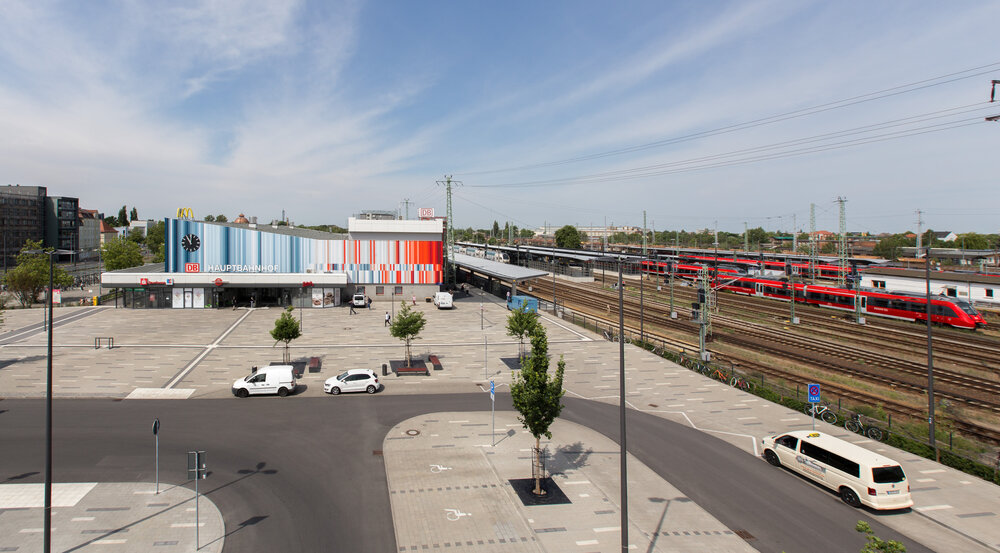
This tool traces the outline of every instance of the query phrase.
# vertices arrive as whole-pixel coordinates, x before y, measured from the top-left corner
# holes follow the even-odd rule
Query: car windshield
[[[347,371],[344,372],[336,377],[338,381],[344,381],[344,380],[349,374],[349,372],[345,372]]]
[[[889,466],[887,467],[877,467],[873,468],[873,479],[875,483],[897,483],[905,480],[904,472],[900,466]]]

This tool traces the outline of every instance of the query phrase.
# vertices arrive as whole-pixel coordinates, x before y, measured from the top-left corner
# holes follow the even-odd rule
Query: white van
[[[276,394],[282,398],[295,391],[296,383],[293,372],[294,368],[290,365],[274,365],[257,369],[249,375],[234,382],[232,388],[233,395],[244,398],[250,395],[265,394]]]
[[[909,484],[900,465],[891,459],[835,437],[814,431],[795,431],[763,438],[763,456],[772,465],[786,467],[839,493],[842,500],[854,508],[863,504],[877,510],[902,509],[913,506]]]
[[[358,307],[366,307],[367,305],[366,296],[363,294],[354,294],[352,298],[352,302],[353,306]]]
[[[453,306],[453,297],[451,293],[445,292],[438,292],[434,294],[433,303],[440,309],[451,309]]]

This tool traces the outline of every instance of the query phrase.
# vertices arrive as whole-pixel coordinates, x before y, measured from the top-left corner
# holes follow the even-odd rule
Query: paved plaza
[[[386,440],[385,457],[399,547],[465,543],[480,531],[513,538],[519,551],[617,551],[616,445],[583,427],[556,434],[550,448],[567,452],[577,440],[591,451],[587,466],[569,467],[560,478],[588,484],[569,484],[565,491],[576,496],[570,511],[547,518],[526,515],[503,483],[526,467],[507,465],[512,457],[492,455],[483,447],[492,437],[484,431],[482,414],[449,413],[412,421],[421,431],[421,439]],[[231,382],[250,373],[250,367],[281,362],[283,349],[268,336],[281,309],[137,310],[108,307],[64,307],[56,310],[53,364],[55,397],[173,398],[190,400],[231,397]],[[384,313],[393,309],[387,301],[352,315],[344,308],[294,310],[303,322],[303,336],[292,343],[291,358],[301,362],[317,356],[322,362],[316,372],[307,368],[299,381],[303,388],[290,398],[250,398],[242,401],[295,401],[297,396],[323,396],[322,381],[349,368],[375,369],[384,387],[380,394],[430,394],[480,391],[492,378],[502,393],[509,384],[518,352],[518,342],[505,334],[507,311],[501,299],[473,297],[457,298],[455,310],[441,310],[421,301],[414,307],[426,315],[428,323],[413,347],[414,356],[437,355],[443,369],[429,375],[381,376],[381,365],[404,358],[404,346],[383,326]],[[684,424],[730,443],[750,455],[759,455],[760,438],[766,434],[811,427],[806,416],[702,376],[633,346],[626,346],[628,407]],[[912,511],[878,518],[882,523],[939,551],[1000,551],[1000,497],[995,486],[941,465],[817,421],[817,428],[898,460],[910,478],[915,507]],[[566,358],[566,395],[618,405],[618,346],[590,332],[543,314],[553,359]],[[0,397],[45,397],[46,341],[40,309],[6,311],[0,341]],[[653,543],[654,518],[666,509],[664,503],[651,504],[650,496],[667,500],[671,517],[696,517],[697,524],[680,524],[691,530],[710,532],[698,544],[718,541],[721,550],[738,550],[737,540],[664,481],[634,462],[643,491],[630,515],[636,529],[634,543],[646,550],[690,550],[680,538]],[[438,463],[434,439],[452,439],[451,475],[491,472],[497,477],[470,504],[478,508],[450,507],[451,494],[404,495],[401,490],[434,488],[429,467]],[[449,525],[432,518],[422,526],[405,515],[414,505],[435,511],[453,508],[474,513]],[[497,415],[501,448],[530,448],[511,414]],[[421,459],[416,472],[401,467],[395,460],[401,454]],[[113,337],[115,347],[94,349],[97,337]],[[497,506],[488,520],[477,514],[486,504]],[[544,528],[564,528],[567,532],[543,532]],[[560,420],[558,428],[573,426]]]

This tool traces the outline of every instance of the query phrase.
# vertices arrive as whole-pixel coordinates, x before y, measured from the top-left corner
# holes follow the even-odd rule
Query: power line
[[[720,154],[640,167],[569,177],[487,185],[467,185],[476,188],[511,188],[609,182],[717,168],[783,158],[884,141],[953,129],[981,123],[981,119],[977,118],[954,121],[860,138],[761,155],[739,158],[737,156],[781,148],[856,134],[862,134],[881,129],[842,131],[776,143],[771,145],[748,148]],[[733,160],[721,161],[726,158],[738,158]],[[868,129],[871,125],[859,129]],[[897,125],[881,127],[890,128]]]
[[[465,177],[541,168],[574,163],[651,149],[697,139],[729,133],[815,114],[899,95],[987,74],[995,71],[996,66],[1000,66],[1000,61],[989,64],[893,87],[878,91],[766,117],[709,130],[609,151],[601,152],[554,161],[504,168],[460,173]],[[959,77],[955,77],[969,72],[977,72]]]

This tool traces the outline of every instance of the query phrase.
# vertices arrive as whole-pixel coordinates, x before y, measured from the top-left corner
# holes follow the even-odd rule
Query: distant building
[[[935,239],[942,242],[954,242],[958,237],[954,232],[948,231],[934,231],[933,234]]]
[[[117,238],[119,234],[117,230],[102,219],[100,222],[100,244],[102,245],[113,239]]]
[[[16,256],[27,240],[45,241],[45,208],[47,191],[45,187],[12,185],[0,187],[0,238],[2,262],[4,268],[12,267],[16,262]]]
[[[47,196],[45,204],[45,246],[73,253],[58,254],[55,258],[59,261],[69,261],[74,259],[79,247],[79,202],[77,198],[58,196]]]
[[[101,232],[102,214],[95,210],[78,209],[79,217],[79,240],[78,240],[80,252],[79,260],[97,259],[98,255],[97,251],[100,247],[101,243]]]

